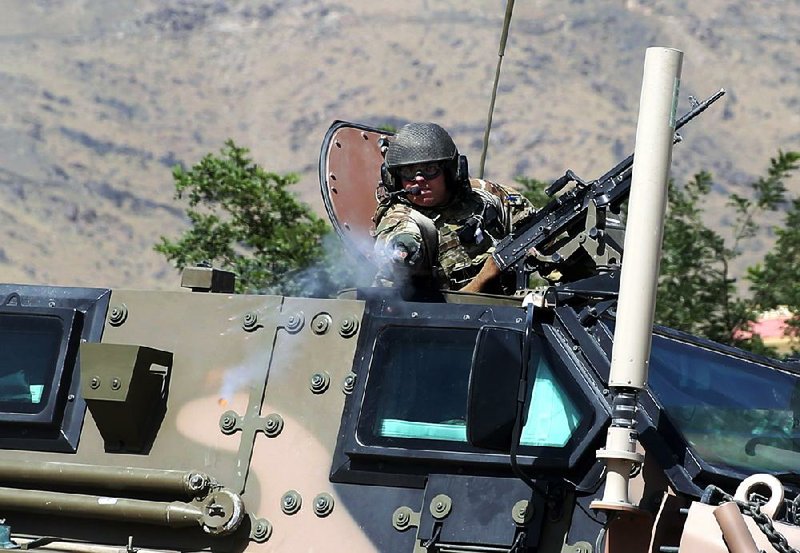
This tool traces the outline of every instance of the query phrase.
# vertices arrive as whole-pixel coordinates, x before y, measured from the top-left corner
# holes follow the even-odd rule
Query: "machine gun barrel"
[[[517,289],[524,288],[523,272],[530,272],[529,268],[524,267],[524,260],[532,253],[540,252],[544,246],[585,218],[590,201],[600,210],[617,205],[628,196],[630,189],[630,176],[634,157],[632,153],[599,178],[592,181],[583,181],[573,171],[569,170],[546,189],[547,195],[553,195],[570,182],[575,182],[576,186],[571,190],[552,200],[528,219],[524,221],[496,246],[493,256],[495,262],[502,272],[514,266],[518,274]],[[675,126],[676,131],[694,119],[725,94],[725,90],[721,89],[701,102],[693,102],[693,107],[676,121]],[[676,141],[681,140],[676,133]]]
[[[694,104],[692,109],[677,120],[675,126],[676,133],[681,128],[703,112],[712,104],[725,94],[725,90],[721,89],[705,100]],[[549,196],[551,196],[559,191],[567,184],[572,181],[577,182],[579,186],[589,187],[592,183],[587,183],[579,178],[572,170],[568,170],[565,174],[552,183],[544,192]],[[634,153],[631,154],[594,182],[604,182],[623,173],[633,166]]]

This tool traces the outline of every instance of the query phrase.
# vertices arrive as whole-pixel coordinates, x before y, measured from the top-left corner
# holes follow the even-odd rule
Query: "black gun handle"
[[[570,182],[575,182],[582,188],[588,187],[591,183],[585,181],[576,174],[569,168],[564,175],[555,181],[544,191],[547,196],[552,196],[563,188]]]
[[[570,176],[571,170],[568,170],[564,175],[556,180],[545,189],[545,194],[550,197],[559,191],[571,180]]]

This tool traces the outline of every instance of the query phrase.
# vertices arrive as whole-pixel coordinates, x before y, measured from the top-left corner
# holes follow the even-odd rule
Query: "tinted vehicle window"
[[[396,326],[384,328],[377,337],[358,434],[363,443],[390,445],[396,441],[418,440],[466,443],[466,412],[470,366],[477,333],[476,329],[451,329]],[[585,416],[558,380],[542,351],[541,342],[536,338],[537,347],[532,348],[531,371],[536,371],[536,378],[530,380],[533,395],[521,441],[523,445],[563,447]]]
[[[63,330],[62,320],[55,317],[0,313],[0,396],[0,411],[7,413],[37,413],[45,409],[57,365]]]
[[[670,418],[686,440],[707,463],[750,472],[769,470],[795,470],[800,464],[800,377],[771,367],[657,335],[653,339],[648,383]]]

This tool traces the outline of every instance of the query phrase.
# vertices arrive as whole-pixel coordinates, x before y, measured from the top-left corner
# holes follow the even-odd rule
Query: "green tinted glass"
[[[654,336],[650,362],[649,385],[673,422],[686,440],[707,463],[748,471],[796,470],[800,463],[800,376],[742,358],[661,336]]]
[[[367,393],[369,403],[374,405],[376,414],[371,425],[371,433],[373,438],[420,439],[466,443],[466,410],[470,367],[477,331],[472,329],[456,329],[389,327],[381,332],[375,346],[376,354],[370,372],[370,382]],[[557,378],[540,348],[533,348],[530,371],[535,375],[530,384],[532,396],[521,441],[522,445],[560,447],[565,445],[582,420],[582,414]]]
[[[0,413],[38,413],[45,407],[56,368],[64,325],[58,317],[4,313],[0,313],[0,392]]]

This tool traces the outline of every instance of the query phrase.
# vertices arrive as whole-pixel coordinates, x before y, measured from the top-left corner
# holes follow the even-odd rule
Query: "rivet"
[[[325,334],[329,329],[332,322],[331,316],[326,313],[321,313],[316,315],[312,321],[311,326],[314,333],[320,335]]]
[[[238,417],[234,411],[227,411],[221,416],[219,424],[222,432],[227,435],[233,433],[236,429]]]
[[[324,392],[329,388],[330,382],[330,375],[326,372],[322,371],[313,374],[311,378],[309,387],[311,391],[315,394],[320,394]]]
[[[124,323],[127,318],[128,314],[127,306],[123,303],[119,304],[120,305],[113,306],[109,314],[109,323],[113,326],[119,326]]]
[[[405,531],[411,527],[413,510],[406,506],[401,506],[395,510],[392,516],[392,524],[395,529],[399,531]]]
[[[302,499],[299,493],[294,490],[289,490],[281,497],[281,508],[284,513],[288,515],[292,515],[299,511],[302,504]]]
[[[264,431],[267,436],[271,438],[277,436],[281,433],[284,426],[284,422],[281,416],[276,413],[274,413],[267,416],[264,425]]]
[[[534,507],[528,500],[520,500],[513,505],[511,514],[513,521],[517,524],[521,525],[527,523],[532,519],[534,511]]]
[[[349,394],[353,392],[357,378],[354,372],[350,372],[344,379],[342,386],[342,390],[343,390],[345,394]]]
[[[113,378],[111,382],[111,389],[116,391],[120,389],[121,387],[121,381],[117,378]]]
[[[332,496],[326,492],[322,492],[315,497],[314,502],[314,511],[317,516],[321,518],[328,516],[332,511],[334,507],[334,500]]]
[[[302,311],[291,315],[287,319],[286,326],[286,330],[291,333],[295,333],[299,332],[302,328],[304,324],[305,320],[303,312]]]
[[[99,377],[95,376],[91,377],[90,386],[93,390],[99,388],[101,381]]]
[[[450,512],[452,505],[452,501],[449,496],[443,494],[439,494],[432,499],[429,509],[433,517],[437,519],[444,519]]]
[[[243,317],[242,327],[246,331],[252,331],[256,329],[258,325],[258,317],[257,313],[253,312],[247,312]]]
[[[351,316],[349,316],[342,320],[340,325],[339,332],[342,337],[348,338],[352,336],[357,332],[358,328],[358,320]]]
[[[272,525],[265,519],[258,519],[253,524],[251,533],[251,537],[255,542],[260,543],[266,542],[271,537],[272,531]]]

